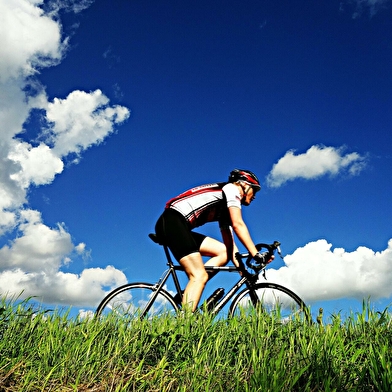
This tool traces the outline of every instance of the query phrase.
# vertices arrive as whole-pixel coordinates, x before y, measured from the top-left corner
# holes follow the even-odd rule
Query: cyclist
[[[239,268],[239,263],[234,254],[239,251],[234,241],[233,231],[252,256],[256,263],[265,263],[273,260],[264,260],[264,256],[258,252],[242,217],[241,207],[250,205],[260,188],[260,182],[254,173],[248,170],[234,169],[230,174],[227,182],[221,182],[199,186],[186,191],[168,201],[164,211],[157,221],[155,228],[157,236],[166,243],[176,259],[184,268],[189,280],[184,292],[183,305],[188,305],[192,311],[196,309],[209,276],[204,267],[202,256],[211,257],[205,265],[218,266],[226,265],[230,260]],[[223,243],[192,230],[211,221],[218,221],[222,235]]]

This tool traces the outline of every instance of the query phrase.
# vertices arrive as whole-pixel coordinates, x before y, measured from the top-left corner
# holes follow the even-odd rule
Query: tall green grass
[[[31,307],[28,301],[17,304],[4,301],[0,306],[0,391],[186,391],[380,391],[392,391],[392,327],[391,314],[386,310],[382,313],[374,312],[365,305],[362,313],[352,315],[343,321],[337,315],[329,325],[308,325],[299,321],[285,324],[261,314],[227,320],[215,319],[208,315],[196,315],[140,321],[128,325],[110,317],[102,320],[84,320],[69,317],[67,313],[38,311]]]

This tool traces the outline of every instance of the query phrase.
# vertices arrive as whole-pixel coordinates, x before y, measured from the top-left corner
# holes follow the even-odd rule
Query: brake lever
[[[280,242],[278,241],[274,241],[274,243],[270,245],[264,244],[258,244],[256,247],[260,252],[261,248],[266,248],[268,252],[264,252],[272,258],[274,255],[275,251],[277,252],[279,256],[283,259],[282,252],[281,254]],[[254,270],[257,275],[260,270],[262,270],[262,275],[266,280],[266,266],[269,264],[255,265],[252,262],[252,258],[253,257],[249,256],[245,263],[247,267]]]

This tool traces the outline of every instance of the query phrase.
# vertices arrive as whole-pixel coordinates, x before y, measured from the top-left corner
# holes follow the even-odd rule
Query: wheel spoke
[[[108,295],[101,303],[97,309],[97,315],[102,316],[112,315],[117,318],[126,320],[130,320],[141,317],[146,318],[159,317],[163,315],[174,314],[176,313],[177,308],[171,296],[163,290],[160,291],[151,304],[151,298],[156,294],[154,286],[147,284],[129,284],[115,290]],[[148,310],[145,309],[148,304],[149,306]]]
[[[269,315],[278,319],[284,323],[296,319],[308,317],[306,306],[301,299],[289,290],[281,286],[267,283],[262,283],[255,286],[255,292],[257,296],[258,302],[255,307],[254,301],[252,301],[249,289],[243,290],[234,300],[230,310],[232,315],[242,315],[252,313],[256,310]]]

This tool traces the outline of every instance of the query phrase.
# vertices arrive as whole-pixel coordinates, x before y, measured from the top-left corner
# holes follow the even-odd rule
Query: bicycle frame
[[[163,244],[163,246],[167,260],[168,269],[164,273],[159,280],[154,286],[155,292],[151,297],[142,315],[142,318],[150,309],[160,291],[168,280],[169,276],[172,276],[177,293],[182,301],[182,289],[177,275],[177,271],[185,272],[184,267],[174,264],[167,246]],[[211,312],[212,313],[217,314],[238,291],[245,283],[251,291],[252,290],[253,284],[250,274],[245,271],[243,271],[244,276],[242,276],[214,307]],[[205,266],[206,271],[223,272],[240,272],[238,268],[234,266]],[[252,291],[252,302],[256,305],[257,299],[256,294]],[[247,257],[246,253],[245,255],[240,255],[243,257]]]
[[[280,311],[281,305],[285,307],[286,318],[290,317],[299,311],[304,313],[308,321],[312,321],[305,305],[301,298],[289,289],[281,285],[268,282],[258,282],[259,273],[264,273],[267,263],[254,263],[248,252],[235,255],[240,266],[204,266],[206,270],[212,276],[219,272],[236,272],[240,275],[239,279],[220,300],[215,303],[211,296],[206,302],[207,308],[200,308],[207,311],[215,316],[228,304],[229,300],[233,300],[230,306],[229,313],[231,315],[244,304],[250,304],[255,308],[259,306],[266,290],[270,299],[263,303],[263,308],[268,312]],[[177,272],[185,272],[185,267],[173,263],[168,247],[158,241],[156,235],[151,234],[150,238],[155,242],[163,246],[166,256],[168,269],[164,272],[159,280],[154,284],[141,282],[125,284],[109,292],[97,307],[96,314],[98,318],[105,309],[117,311],[121,314],[122,305],[126,306],[124,314],[144,318],[151,310],[153,315],[162,307],[154,308],[158,296],[162,296],[163,302],[159,299],[158,303],[166,303],[169,307],[169,311],[180,311],[183,298],[182,290]],[[256,244],[257,250],[268,249],[263,253],[265,260],[272,258],[276,250],[282,258],[278,240],[271,244]],[[175,296],[164,287],[170,276],[172,276],[175,288]],[[125,291],[132,295],[125,299],[120,298]],[[243,290],[239,291],[243,286],[247,286]],[[141,311],[136,313],[136,308]],[[132,297],[135,302],[132,304]]]

